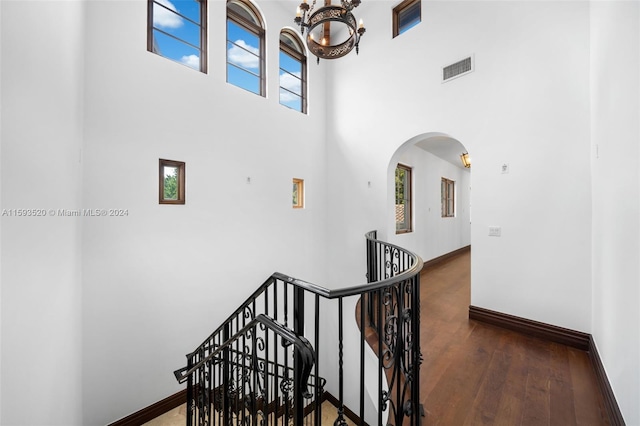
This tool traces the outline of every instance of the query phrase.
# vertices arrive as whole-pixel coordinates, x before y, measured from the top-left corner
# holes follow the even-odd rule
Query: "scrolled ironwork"
[[[418,377],[422,357],[419,339],[419,274],[422,267],[422,259],[399,247],[377,240],[374,232],[367,235],[367,284],[332,290],[275,272],[194,351],[187,355],[187,366],[174,373],[179,382],[188,382],[187,424],[202,426],[277,424],[318,424],[326,380],[340,381],[339,412],[335,425],[342,425],[344,420],[344,403],[342,385],[351,386],[360,377],[360,399],[365,398],[364,377],[368,374],[378,375],[388,385],[378,388],[379,416],[384,412],[388,413],[387,425],[419,425],[420,409]],[[379,344],[371,346],[379,360],[379,371],[366,370],[361,360],[360,372],[346,369],[345,360],[365,359],[361,348],[359,356],[350,352],[354,346],[345,344],[353,335],[342,335],[345,324],[353,315],[342,316],[342,299],[350,297],[361,297],[362,326],[372,331],[360,335],[376,335]],[[322,341],[318,337],[329,322],[326,318],[335,318],[334,308],[340,311],[334,352],[338,371],[321,369],[315,357]],[[305,294],[312,295],[316,306],[305,315]],[[311,330],[315,349],[302,334]],[[326,299],[326,307],[320,310],[319,298]],[[364,404],[360,402],[360,417],[365,418]]]

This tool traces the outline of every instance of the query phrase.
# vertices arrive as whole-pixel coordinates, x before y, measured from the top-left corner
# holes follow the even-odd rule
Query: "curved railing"
[[[419,278],[423,264],[420,257],[400,247],[377,240],[373,230],[366,235],[367,253],[367,284],[333,290],[275,272],[219,327],[194,351],[187,355],[187,367],[176,371],[176,377],[188,383],[187,425],[287,424],[320,426],[322,417],[322,402],[329,398],[338,408],[334,425],[346,425],[346,416],[361,424],[418,425],[420,421],[419,383],[420,349],[420,305]],[[309,343],[317,355],[310,375],[308,361],[295,338]],[[359,328],[355,321],[344,321],[345,307],[357,311]],[[289,344],[278,345],[278,339],[287,335]],[[273,326],[256,326],[256,318]]]

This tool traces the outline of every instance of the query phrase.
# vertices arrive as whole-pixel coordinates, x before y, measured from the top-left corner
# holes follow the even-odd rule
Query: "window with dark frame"
[[[412,170],[410,167],[398,163],[395,173],[395,212],[396,232],[397,234],[402,233],[412,232],[412,191],[411,184],[412,180],[411,176]]]
[[[441,193],[442,217],[455,217],[455,182],[446,178],[442,177],[441,182]]]
[[[293,178],[293,183],[292,202],[293,208],[304,208],[304,179]]]
[[[307,101],[306,97],[307,89],[306,74],[307,62],[304,47],[296,34],[289,30],[282,30],[280,34],[279,75],[280,88],[279,89],[279,98],[280,104],[300,112],[306,113]]]
[[[265,34],[263,22],[258,11],[251,3],[239,0],[228,0],[227,5],[227,39],[226,44],[227,82],[234,85],[259,95],[265,96],[265,85],[264,40]]]
[[[207,0],[148,0],[147,50],[154,53],[202,72],[207,73]]]
[[[184,162],[161,159],[159,161],[159,204],[185,204],[185,191],[186,167]]]
[[[393,9],[393,36],[394,38],[421,22],[421,0],[405,0]]]

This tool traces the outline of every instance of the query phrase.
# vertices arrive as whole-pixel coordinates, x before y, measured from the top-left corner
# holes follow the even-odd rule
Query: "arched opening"
[[[470,245],[471,231],[470,227],[471,217],[470,207],[471,169],[464,166],[461,155],[469,152],[460,141],[444,133],[431,132],[418,135],[408,140],[396,150],[389,162],[387,176],[387,239],[418,254],[427,262]]]

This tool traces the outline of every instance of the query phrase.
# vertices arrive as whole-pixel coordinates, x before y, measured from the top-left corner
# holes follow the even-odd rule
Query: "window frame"
[[[455,181],[444,177],[441,177],[441,218],[450,218],[455,217]]]
[[[304,45],[299,38],[294,32],[285,29],[280,32],[280,37],[285,33],[289,35],[289,37],[293,38],[299,46],[302,52],[296,50],[282,41],[281,38],[279,41],[280,48],[278,53],[282,52],[300,62],[301,66],[301,108],[300,112],[307,115],[307,56],[303,53],[305,50]],[[290,74],[287,70],[283,69],[279,60],[279,69]],[[280,91],[278,94],[280,104],[286,107],[287,106],[280,102]],[[279,83],[279,91],[282,87]]]
[[[242,0],[227,0],[226,5],[226,13],[225,28],[226,32],[225,51],[225,59],[226,65],[225,69],[226,75],[226,82],[240,88],[264,97],[266,97],[266,78],[265,74],[266,68],[265,60],[266,53],[265,44],[266,46],[264,23],[263,17],[251,2]],[[230,82],[229,81],[229,74],[228,67],[232,66],[244,72],[250,73],[249,71],[239,67],[228,60],[228,43],[237,44],[229,39],[228,24],[230,19],[234,23],[257,37],[259,41],[259,94]],[[259,26],[240,15],[234,10],[229,8],[229,3],[240,3],[254,14],[260,22],[261,26]]]
[[[398,171],[400,169],[404,170],[405,174],[404,183],[403,182],[404,190],[403,199],[405,207],[404,210],[404,223],[407,227],[398,229],[397,214],[396,217],[396,234],[413,233],[413,181],[412,168],[409,166],[404,164],[398,163],[394,173],[394,214],[397,210],[398,200],[397,193],[398,189],[396,180]]]
[[[161,159],[159,159],[159,204],[165,204],[184,205],[186,202],[186,163],[180,161]],[[178,168],[178,174],[177,191],[178,189],[177,199],[164,199],[164,184],[165,176],[164,171],[165,167]]]
[[[420,9],[419,20],[414,26],[422,22],[421,0],[405,0],[393,8],[392,17],[393,22],[392,27],[393,34],[392,39],[400,35],[412,27],[402,30],[399,26],[400,19],[400,15],[416,4],[420,4],[419,11]]]
[[[292,197],[292,205],[294,209],[300,209],[304,208],[304,179],[294,178],[293,179],[293,185],[297,188],[298,196],[298,201],[296,204],[293,199]]]
[[[196,0],[200,5],[200,23],[194,21],[188,17],[176,11],[174,11],[161,4],[156,0],[147,0],[147,51],[185,66],[188,68],[195,69],[186,64],[177,61],[154,51],[154,29],[167,36],[198,50],[200,54],[200,65],[198,71],[204,73],[208,73],[208,55],[207,36],[208,32],[207,9],[207,0]],[[154,17],[153,12],[154,8],[154,4],[164,8],[182,18],[200,27],[200,47],[195,46],[188,42],[179,38],[174,35],[154,26]]]

